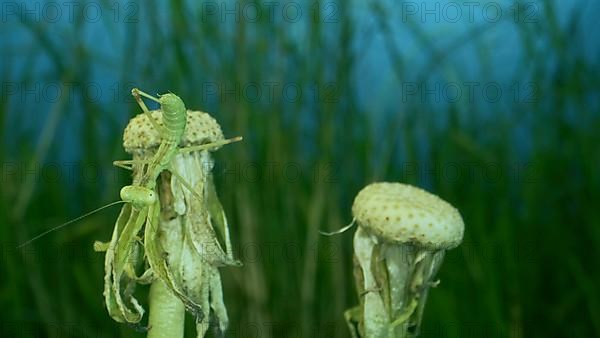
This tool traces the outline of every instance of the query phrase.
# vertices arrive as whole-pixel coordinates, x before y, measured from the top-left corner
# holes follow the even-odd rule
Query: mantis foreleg
[[[122,297],[121,290],[121,281],[130,252],[132,248],[133,239],[142,227],[145,221],[148,212],[148,208],[138,210],[134,208],[128,203],[122,209],[116,224],[110,244],[106,251],[105,264],[105,288],[106,304],[110,315],[117,321],[122,322],[136,323],[140,321],[144,311],[135,298],[131,295],[125,295],[128,301],[127,303],[133,305],[134,310],[129,309]]]

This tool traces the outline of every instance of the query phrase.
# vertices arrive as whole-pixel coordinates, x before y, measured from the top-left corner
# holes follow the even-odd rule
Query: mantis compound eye
[[[148,206],[153,204],[156,200],[156,195],[154,191],[150,189],[140,186],[128,185],[130,186],[125,186],[121,189],[120,194],[121,199],[126,202],[131,203],[137,206]]]

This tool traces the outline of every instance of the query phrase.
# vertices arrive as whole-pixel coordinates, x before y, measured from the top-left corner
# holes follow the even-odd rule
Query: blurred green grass
[[[22,28],[34,36],[38,44],[28,49],[2,50],[2,83],[75,82],[73,93],[54,102],[3,98],[0,104],[3,172],[0,238],[2,242],[0,273],[1,332],[16,336],[85,337],[144,336],[109,319],[102,301],[103,257],[92,251],[92,241],[108,239],[118,210],[105,211],[18,251],[13,247],[43,230],[117,198],[119,187],[127,183],[128,175],[110,167],[112,160],[126,158],[119,141],[127,118],[139,110],[127,97],[129,83],[154,92],[174,91],[192,108],[213,112],[228,136],[243,135],[246,141],[219,150],[215,172],[217,187],[229,219],[237,253],[245,263],[243,268],[222,270],[232,337],[348,337],[342,312],[357,303],[351,272],[351,232],[332,238],[319,237],[318,229],[332,230],[350,222],[352,198],[361,187],[375,180],[403,181],[424,187],[458,207],[466,223],[465,243],[449,253],[440,273],[441,286],[431,292],[425,314],[423,337],[600,337],[600,276],[597,268],[600,255],[600,182],[596,170],[600,160],[599,67],[584,57],[577,11],[566,26],[558,25],[553,1],[542,2],[545,17],[534,26],[515,23],[523,52],[515,74],[528,74],[540,91],[531,103],[514,102],[511,106],[455,103],[439,105],[426,102],[398,104],[397,111],[381,112],[359,107],[356,68],[361,56],[352,46],[359,33],[348,5],[339,4],[339,21],[333,26],[310,20],[301,45],[283,23],[262,19],[256,23],[205,21],[191,20],[189,5],[179,0],[160,6],[155,1],[144,2],[145,21],[123,26],[121,65],[86,47],[85,25],[102,25],[109,40],[117,27],[108,19],[94,23],[76,19],[61,42],[42,23],[22,23]],[[207,84],[229,85],[268,82],[297,84],[308,92],[311,84],[325,92],[328,84],[336,84],[335,100],[305,96],[293,103],[277,95],[269,101],[229,97],[207,100],[202,96]],[[441,51],[414,22],[411,28],[428,61],[416,81],[426,81],[434,76],[457,80],[444,59],[489,27],[475,27]],[[411,61],[394,42],[386,12],[375,3],[368,10],[382,31],[395,76],[402,80],[411,70]],[[85,91],[98,65],[110,70],[110,78],[121,85],[118,98],[103,104],[85,99]],[[61,171],[69,161],[100,170],[102,176],[49,179],[41,174],[40,163],[57,162]],[[477,173],[459,175],[451,179],[442,173],[452,165],[465,165],[470,168],[498,168],[502,173],[491,178]],[[484,48],[480,47],[477,67],[495,75]],[[34,69],[41,56],[51,64],[45,78],[39,78]],[[10,65],[21,59],[27,66],[17,74]],[[514,139],[516,127],[524,130],[524,140]],[[526,155],[519,156],[525,143],[530,146]],[[545,60],[558,60],[552,68]],[[422,170],[429,165],[441,170]]]

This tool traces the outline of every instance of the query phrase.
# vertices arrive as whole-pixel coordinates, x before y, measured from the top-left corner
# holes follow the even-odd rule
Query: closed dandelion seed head
[[[223,133],[220,126],[214,118],[205,112],[188,110],[187,113],[186,127],[180,143],[182,147],[209,143],[224,140]],[[127,153],[134,154],[139,154],[149,150],[156,150],[163,140],[157,130],[155,130],[148,118],[145,114],[140,114],[131,119],[124,132],[123,139],[123,145]],[[155,110],[150,112],[154,120],[161,126],[163,126],[162,115],[162,110]],[[211,151],[217,150],[219,148],[213,148]],[[170,94],[164,94],[161,98],[165,96]]]
[[[371,184],[362,189],[355,198],[352,208],[352,213],[358,224],[387,242],[411,243],[417,246],[429,249],[448,249],[456,247],[462,241],[464,230],[464,223],[457,209],[435,195],[414,186],[398,183],[381,182]]]
[[[358,226],[354,239],[355,267],[356,282],[362,302],[349,322],[354,337],[358,336],[352,323],[358,323],[356,328],[362,337],[417,337],[429,288],[438,284],[434,278],[443,260],[445,250],[456,247],[462,241],[464,230],[464,223],[458,211],[448,203],[436,196],[422,189],[402,183],[378,182],[365,187],[356,195],[352,208],[352,213]]]

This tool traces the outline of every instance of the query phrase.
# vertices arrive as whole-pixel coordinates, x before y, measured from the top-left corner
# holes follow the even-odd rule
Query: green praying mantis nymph
[[[44,236],[82,219],[105,208],[122,203],[131,203],[139,208],[152,205],[156,200],[156,195],[154,191],[156,180],[162,171],[167,169],[174,156],[178,153],[186,153],[206,150],[242,140],[242,136],[191,147],[177,148],[180,142],[186,126],[186,109],[184,103],[177,95],[170,93],[161,95],[158,99],[133,87],[131,93],[144,112],[152,126],[159,132],[162,141],[154,157],[149,160],[133,160],[113,161],[114,165],[125,169],[132,170],[131,165],[136,163],[148,165],[143,178],[136,184],[123,187],[120,193],[121,201],[115,201],[41,233],[19,245],[18,248],[23,247]],[[142,100],[141,95],[161,104],[163,127],[157,122]]]
[[[170,93],[154,97],[134,87],[131,93],[144,113],[132,119],[125,131],[124,144],[127,150],[126,135],[130,134],[131,148],[140,149],[131,160],[114,161],[113,165],[133,171],[133,183],[123,187],[120,192],[121,201],[114,202],[92,212],[120,203],[124,204],[116,221],[110,243],[94,242],[94,250],[105,252],[104,298],[110,317],[119,322],[139,325],[145,311],[133,295],[136,284],[149,284],[159,279],[185,306],[195,317],[199,336],[203,336],[208,326],[205,319],[211,310],[217,318],[221,332],[226,329],[228,321],[222,298],[221,283],[217,268],[228,265],[239,266],[239,262],[233,258],[227,221],[215,191],[211,174],[212,160],[207,152],[243,138],[224,139],[217,123],[206,113],[187,110],[183,102],[177,95]],[[160,218],[162,201],[172,199],[178,211],[176,218],[165,222]],[[22,245],[26,245],[51,231],[57,230],[90,214],[90,213],[42,233]],[[150,111],[143,101],[142,96],[160,104],[161,110]],[[214,229],[220,233],[226,247],[224,252]],[[157,188],[157,180],[167,187],[167,192],[162,186]],[[180,236],[175,244],[169,237]],[[173,229],[165,230],[173,223],[177,223]],[[168,172],[170,180],[161,177]],[[191,120],[190,126],[193,130],[185,129]]]
[[[212,180],[205,186],[206,176],[201,183],[191,184],[178,173],[173,162],[176,156],[188,154],[203,154],[208,150],[241,140],[241,137],[219,140],[195,146],[179,147],[186,127],[187,111],[182,100],[173,93],[161,95],[158,99],[134,88],[132,94],[142,109],[153,130],[159,133],[160,143],[152,156],[122,161],[114,161],[114,165],[134,171],[133,184],[121,188],[120,196],[125,203],[117,220],[111,241],[107,243],[95,242],[96,251],[106,251],[105,262],[105,300],[108,311],[112,318],[119,322],[138,324],[143,316],[144,310],[132,294],[136,283],[147,284],[159,279],[179,298],[196,319],[197,325],[201,324],[211,308],[207,303],[210,292],[220,294],[220,278],[215,271],[217,266],[241,264],[233,259],[227,226],[220,204],[216,198],[209,198]],[[186,223],[186,239],[192,242],[197,256],[190,264],[198,264],[197,271],[208,271],[200,278],[192,278],[201,285],[189,285],[184,276],[180,266],[168,256],[179,249],[167,248],[159,230],[160,203],[156,185],[157,180],[163,171],[168,171],[181,186],[204,204],[196,208],[189,208],[189,213],[198,213],[210,207],[205,200],[218,207],[217,215],[198,216]],[[162,124],[155,119],[142,100],[142,96],[157,102],[161,105]],[[222,329],[226,328],[227,320],[221,295],[220,304],[215,300],[212,304],[218,314]],[[211,218],[221,220],[213,222],[220,226],[219,231],[226,239],[227,253],[223,252],[212,227]],[[147,143],[144,137],[151,137],[143,132],[138,135],[137,141]],[[144,271],[140,276],[135,272],[145,263]],[[208,243],[211,248],[210,253],[202,246]],[[144,228],[143,240],[138,234]],[[195,287],[205,291],[192,292]],[[217,298],[213,293],[212,299]]]
[[[215,148],[223,145],[241,140],[241,137],[234,138],[193,147],[180,148],[178,147],[185,129],[186,123],[186,115],[187,111],[183,102],[177,95],[170,93],[161,95],[158,99],[134,87],[132,94],[140,106],[154,128],[160,133],[162,141],[153,158],[148,161],[132,160],[125,160],[112,162],[117,166],[130,170],[132,169],[129,165],[136,163],[148,165],[146,173],[139,184],[135,185],[126,186],[121,189],[120,196],[124,202],[128,202],[139,207],[153,205],[156,201],[156,196],[154,190],[156,184],[156,180],[162,171],[168,169],[173,158],[177,153],[199,151]],[[155,121],[147,107],[140,97],[142,96],[146,97],[159,103],[161,107],[162,113],[163,126],[161,126]]]

